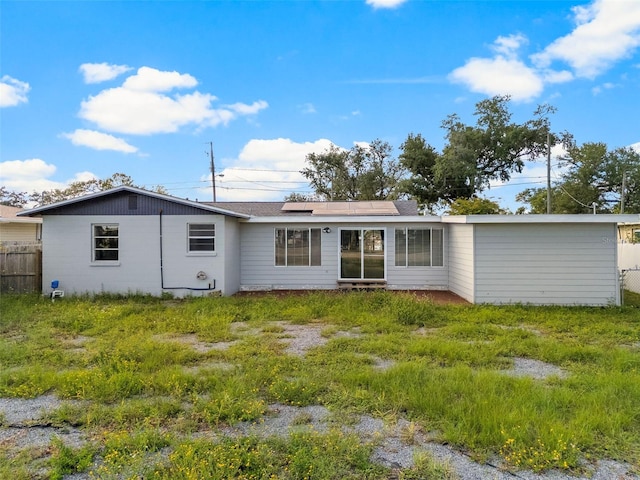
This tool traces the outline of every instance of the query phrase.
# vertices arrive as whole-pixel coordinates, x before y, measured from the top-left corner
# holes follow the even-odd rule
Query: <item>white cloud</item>
[[[392,9],[397,7],[406,2],[406,0],[366,0],[366,4],[371,6],[375,9],[381,9],[385,8],[388,9]]]
[[[532,60],[540,67],[546,68],[555,60],[563,61],[571,66],[578,77],[594,78],[606,70],[616,62],[630,55],[640,44],[640,2],[636,1],[604,0],[595,0],[591,5],[574,7],[574,18],[577,26],[571,33],[554,41],[541,52],[532,56]]]
[[[529,101],[541,94],[544,87],[543,81],[537,73],[519,60],[506,58],[500,55],[493,58],[471,58],[465,65],[454,70],[449,77],[453,82],[465,84],[471,91],[491,96],[509,94],[515,101]]]
[[[223,162],[230,166],[216,172],[222,177],[216,179],[217,191],[217,200],[222,201],[279,201],[293,191],[306,192],[310,190],[306,179],[299,173],[306,165],[305,161],[307,154],[315,152],[320,153],[327,150],[333,143],[326,139],[320,139],[314,142],[308,142],[298,143],[286,138],[269,139],[251,139],[243,148],[236,159],[228,159]],[[203,195],[210,195],[211,189],[202,189]],[[211,182],[211,175],[202,179]]]
[[[527,38],[520,34],[505,37],[499,36],[491,47],[497,54],[492,58],[479,58],[475,57],[468,60],[465,65],[452,71],[448,78],[453,82],[465,84],[471,91],[491,96],[508,94],[516,101],[530,101],[543,91],[544,84],[542,79],[538,73],[518,59],[518,50],[528,42]]]
[[[629,148],[633,149],[634,150],[639,153],[640,153],[640,142],[636,142],[636,143],[630,145]]]
[[[95,174],[85,171],[76,173],[73,177],[64,182],[50,180],[49,177],[55,174],[57,169],[55,165],[49,164],[41,159],[29,159],[27,160],[15,160],[0,162],[0,183],[10,191],[31,193],[57,189],[64,189],[68,187],[70,183],[77,181],[85,181],[97,178]]]
[[[57,188],[64,188],[63,184],[46,179],[56,172],[56,166],[47,163],[40,159],[29,159],[27,160],[13,160],[0,163],[0,183],[11,191],[32,193]]]
[[[197,86],[197,80],[190,75],[173,72],[164,72],[147,67],[141,67],[136,74],[127,78],[122,86],[104,90],[82,102],[79,116],[94,123],[101,129],[112,132],[143,135],[148,134],[177,132],[183,126],[193,125],[199,128],[224,125],[241,116],[253,115],[268,107],[267,101],[260,100],[251,104],[237,103],[213,109],[212,104],[217,98],[211,94],[198,92],[169,95],[170,90],[181,88],[191,88]]]
[[[85,83],[90,84],[99,83],[105,81],[111,80],[128,71],[132,70],[131,67],[124,65],[114,65],[105,62],[101,63],[88,63],[82,64],[79,68],[79,70],[83,75]]]
[[[574,79],[574,75],[570,72],[565,70],[561,71],[543,70],[540,74],[545,82],[550,84],[563,83],[570,81]]]
[[[298,105],[298,109],[304,114],[315,114],[316,112],[315,106],[311,103],[305,103],[301,105]]]
[[[22,103],[28,103],[27,93],[31,90],[29,84],[13,78],[5,74],[0,80],[0,107],[5,107],[16,106]]]
[[[162,71],[148,67],[141,67],[136,74],[127,78],[122,87],[130,90],[156,92],[169,91],[175,88],[190,88],[195,87],[198,83],[194,77],[188,74],[181,74],[175,71]]]
[[[495,55],[491,58],[471,58],[463,66],[456,69],[448,76],[451,81],[464,84],[472,91],[488,95],[509,94],[515,100],[529,101],[541,94],[546,84],[565,83],[579,77],[593,78],[606,70],[616,62],[631,55],[640,44],[640,1],[594,0],[591,4],[573,8],[576,28],[566,36],[557,39],[541,51],[530,56],[531,65],[526,64],[518,57],[518,50],[529,41],[523,34],[499,36],[491,47]],[[552,68],[554,61],[566,62],[572,70]],[[593,89],[595,95],[602,90],[601,86]]]
[[[249,105],[241,103],[237,103],[224,106],[234,112],[241,115],[252,115],[256,114],[261,110],[267,108],[268,105],[266,101],[259,100],[253,103],[254,104]]]
[[[596,86],[592,88],[592,94],[594,95],[598,95],[604,91],[605,90],[609,90],[615,88],[616,88],[616,84],[610,82],[606,82],[601,85]]]
[[[83,129],[76,129],[73,133],[62,133],[61,136],[70,140],[71,140],[72,144],[78,146],[84,146],[98,150],[111,150],[126,153],[134,153],[138,151],[138,148],[129,144],[124,140],[105,133]]]
[[[524,35],[520,34],[516,34],[514,35],[510,35],[506,37],[500,36],[496,39],[492,48],[497,54],[504,56],[508,58],[515,58],[518,50],[522,45],[528,44],[528,39]]]

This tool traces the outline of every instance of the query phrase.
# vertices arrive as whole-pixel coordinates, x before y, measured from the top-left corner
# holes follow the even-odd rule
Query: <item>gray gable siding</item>
[[[95,198],[90,201],[78,202],[65,205],[47,210],[46,215],[157,215],[162,210],[163,215],[211,215],[212,212],[194,207],[154,197],[124,191],[101,197]]]

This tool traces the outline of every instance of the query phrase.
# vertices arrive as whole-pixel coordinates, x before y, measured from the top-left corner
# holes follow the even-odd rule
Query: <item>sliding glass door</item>
[[[340,275],[342,279],[384,279],[385,275],[385,259],[384,230],[380,229],[346,229],[341,231],[341,242]]]

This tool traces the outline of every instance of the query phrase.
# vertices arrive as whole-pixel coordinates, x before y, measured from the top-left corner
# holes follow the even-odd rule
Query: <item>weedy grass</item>
[[[50,462],[44,466],[40,452],[0,450],[0,477],[11,470],[13,479],[28,478],[29,469],[46,468],[51,478],[87,468],[95,478],[112,478],[116,475],[171,478],[387,478],[389,471],[370,462],[371,445],[337,431],[322,433],[310,431],[286,437],[197,439],[198,435],[242,422],[260,422],[272,402],[295,406],[324,405],[339,419],[362,413],[380,418],[407,418],[414,432],[429,432],[429,437],[459,447],[480,460],[500,455],[506,468],[542,471],[550,469],[579,470],[585,459],[622,459],[640,469],[640,315],[635,307],[610,308],[435,305],[422,296],[387,292],[322,293],[179,299],[138,296],[69,297],[54,303],[37,296],[4,296],[0,305],[0,397],[31,398],[50,392],[67,401],[45,418],[54,425],[82,428],[94,441],[74,450],[54,440],[49,448]],[[282,322],[320,326],[326,343],[298,356],[286,353]],[[400,471],[401,478],[456,478],[451,468],[426,456],[417,457],[413,468]],[[510,374],[516,358],[536,360],[560,367],[563,374],[540,379]],[[295,423],[310,428],[307,417],[299,416]],[[210,348],[218,342],[225,342],[225,348]]]

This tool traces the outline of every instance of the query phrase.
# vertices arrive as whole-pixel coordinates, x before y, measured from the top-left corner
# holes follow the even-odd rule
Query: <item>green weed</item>
[[[384,478],[389,472],[368,462],[370,447],[354,437],[308,432],[301,436],[267,439],[240,439],[217,442],[190,440],[184,436],[244,421],[260,421],[273,401],[296,406],[324,404],[336,418],[353,421],[355,414],[408,419],[410,426],[401,434],[407,443],[417,440],[418,425],[433,438],[458,447],[481,459],[501,455],[509,468],[542,471],[552,468],[574,470],[582,459],[612,458],[640,467],[640,323],[636,308],[440,306],[408,293],[376,292],[343,293],[317,292],[304,295],[269,295],[185,299],[115,296],[71,297],[54,303],[37,296],[4,296],[0,305],[0,396],[31,398],[47,393],[70,401],[44,417],[56,426],[81,426],[95,441],[95,464],[91,473],[96,478],[196,478],[201,474],[219,479],[231,473],[238,457],[250,465],[237,475],[266,472],[280,478]],[[52,443],[50,465],[36,452],[0,451],[0,477],[29,478],[28,471],[48,468],[51,475],[85,464],[90,451],[65,449]],[[288,355],[282,337],[282,322],[320,326],[327,344],[310,349],[304,357]],[[508,372],[517,356],[562,367],[563,375],[548,378],[514,377]],[[415,467],[402,472],[403,478],[454,478],[446,467],[426,458],[417,458]],[[184,337],[202,342],[239,341],[226,350],[199,351]],[[376,358],[390,361],[386,369],[376,368]],[[213,464],[210,451],[218,452],[221,466]],[[309,418],[301,415],[295,422],[306,425]],[[340,337],[342,331],[357,331],[357,335]],[[83,339],[79,349],[73,341]]]
[[[58,437],[51,440],[51,448],[52,452],[49,462],[50,469],[49,476],[50,480],[61,480],[67,475],[86,471],[91,466],[96,450],[92,445],[86,445],[80,448],[75,449],[65,445]]]

